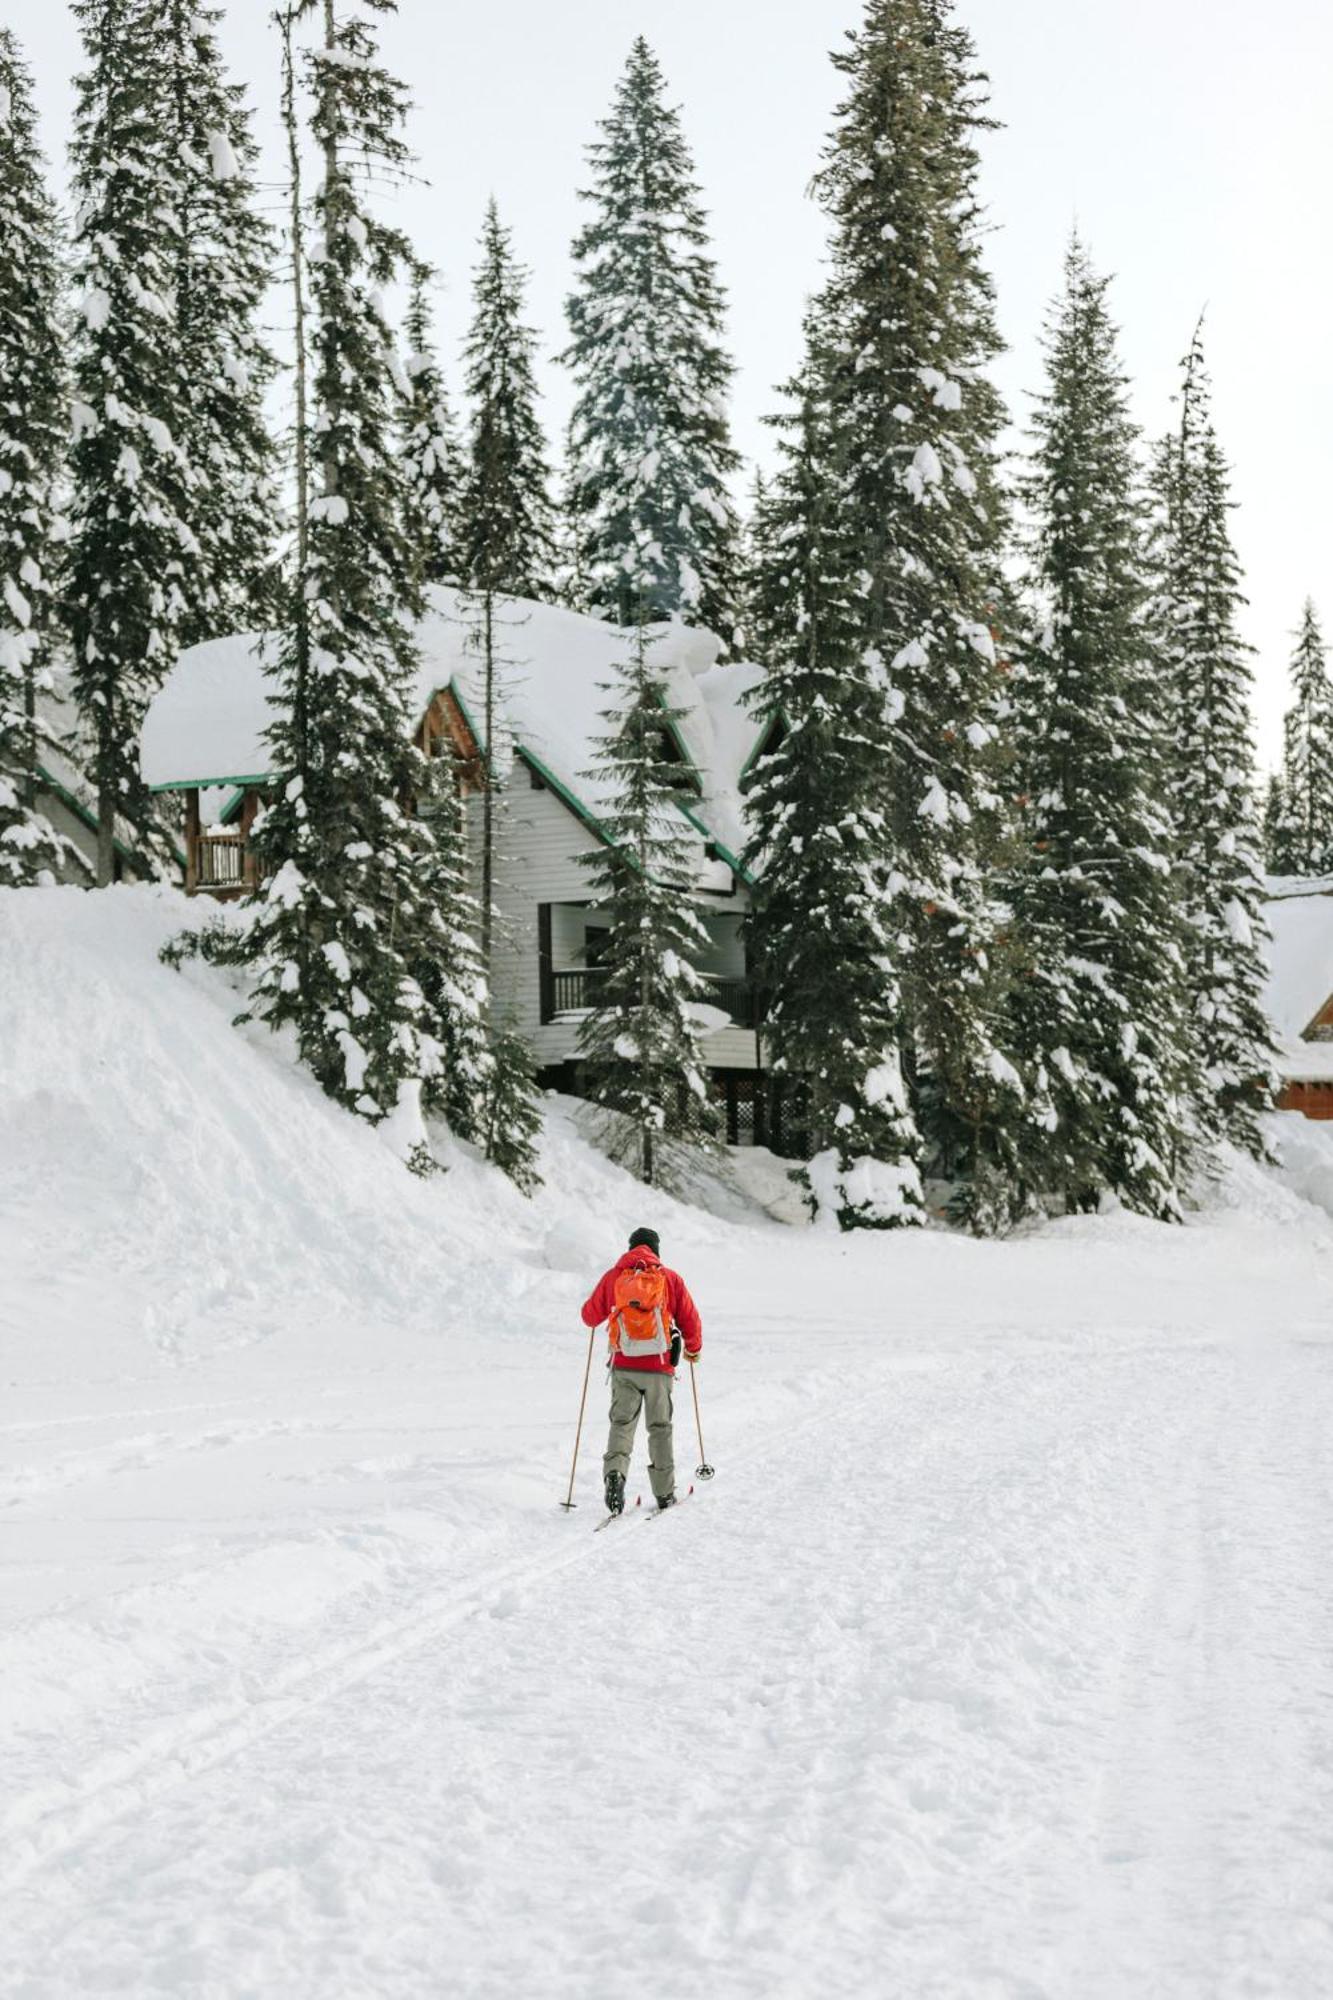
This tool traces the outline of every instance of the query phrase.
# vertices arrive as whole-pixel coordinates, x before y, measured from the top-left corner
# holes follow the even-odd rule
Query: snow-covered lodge
[[[501,607],[498,644],[505,687],[493,754],[503,825],[496,882],[498,927],[493,969],[495,1001],[532,1044],[544,1082],[578,1093],[578,1027],[599,973],[607,918],[591,906],[589,878],[579,858],[606,837],[605,802],[593,769],[612,668],[624,655],[625,635],[601,621],[550,605],[509,601]],[[719,642],[708,633],[672,623],[654,639],[654,665],[664,672],[677,722],[664,721],[664,753],[689,772],[689,790],[678,800],[710,946],[699,968],[708,983],[703,1050],[733,1143],[779,1143],[777,1100],[765,1076],[764,1050],[741,930],[750,886],[743,863],[742,776],[762,746],[764,727],[743,698],[758,676],[753,666],[719,663]],[[237,635],[187,650],[150,708],[142,741],[143,773],[153,790],[181,794],[186,890],[227,897],[244,893],[257,879],[248,833],[265,792],[277,781],[264,739],[269,716],[264,635]],[[478,770],[485,751],[475,617],[456,592],[438,588],[417,634],[420,665],[411,709],[418,744],[427,755],[450,757],[475,821]]]
[[[625,635],[601,621],[546,604],[510,601],[500,611],[504,691],[493,761],[504,818],[495,894],[499,921],[493,968],[495,1000],[532,1044],[544,1082],[577,1093],[579,1023],[599,974],[607,918],[593,908],[582,854],[605,839],[605,801],[593,770],[610,672],[622,653]],[[679,799],[710,945],[701,966],[710,989],[703,1049],[732,1142],[783,1145],[781,1099],[770,1080],[742,932],[751,887],[743,862],[742,782],[771,729],[746,701],[758,669],[719,662],[720,645],[709,633],[672,623],[653,642],[680,721],[664,724],[664,753],[689,771],[689,793]],[[263,797],[276,781],[264,739],[269,717],[264,635],[237,635],[187,650],[149,710],[141,748],[145,778],[156,791],[182,794],[181,836],[185,885],[190,892],[233,898],[256,885],[248,834]],[[1274,879],[1266,911],[1272,935],[1268,1006],[1278,1039],[1282,1110],[1333,1119],[1333,882]],[[420,664],[412,705],[414,731],[423,753],[451,758],[474,823],[484,745],[475,621],[458,593],[437,588],[417,635]]]

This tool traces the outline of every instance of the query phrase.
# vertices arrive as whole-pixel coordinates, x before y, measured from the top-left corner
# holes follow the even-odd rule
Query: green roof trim
[[[277,782],[280,773],[269,772],[264,774],[204,776],[166,782],[149,787],[150,793],[155,794],[199,789],[226,788],[230,787],[243,788]]]
[[[613,848],[617,845],[602,823],[582,801],[544,763],[538,756],[523,744],[515,743],[515,756],[540,777],[548,789],[555,793],[576,817],[605,845]]]
[[[716,851],[718,855],[737,877],[749,886],[754,886],[754,877],[693,810],[681,801],[677,799],[678,808],[684,816]]]
[[[766,714],[761,725],[756,741],[739,774],[741,784],[764,753],[764,747],[774,727],[780,723],[790,730],[790,718],[781,707]]]
[[[73,793],[43,765],[38,762],[36,769],[38,780],[55,797],[92,833],[98,833],[98,817]],[[139,858],[131,848],[118,837],[113,837],[113,847],[122,859],[132,866],[139,865]],[[186,858],[183,852],[172,842],[172,855],[181,867],[185,866]]]

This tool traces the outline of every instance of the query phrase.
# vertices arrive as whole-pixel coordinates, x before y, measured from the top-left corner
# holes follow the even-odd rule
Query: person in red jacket
[[[682,1348],[691,1365],[698,1362],[703,1344],[700,1315],[681,1276],[660,1263],[660,1240],[656,1231],[641,1227],[630,1236],[628,1249],[602,1278],[581,1310],[584,1324],[591,1329],[606,1321],[611,1345],[610,1431],[604,1466],[606,1504],[611,1515],[623,1512],[627,1472],[640,1413],[645,1414],[650,1456],[650,1484],[660,1510],[675,1504],[671,1385]]]

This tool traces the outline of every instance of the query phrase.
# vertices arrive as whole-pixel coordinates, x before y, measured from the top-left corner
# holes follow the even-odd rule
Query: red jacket
[[[602,1278],[582,1308],[584,1325],[593,1328],[609,1318],[614,1307],[614,1280],[621,1270],[638,1266],[660,1266],[660,1259],[645,1245],[625,1252]],[[686,1352],[698,1356],[702,1346],[702,1327],[699,1313],[683,1280],[677,1273],[663,1267],[668,1283],[668,1294],[672,1320],[682,1333]],[[616,1353],[613,1366],[652,1372],[672,1373],[670,1354],[654,1355],[635,1362],[626,1359]]]

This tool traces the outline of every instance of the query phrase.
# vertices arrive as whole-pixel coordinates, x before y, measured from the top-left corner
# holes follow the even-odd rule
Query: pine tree
[[[1173,808],[1179,892],[1186,923],[1188,991],[1203,1092],[1200,1111],[1206,1129],[1263,1158],[1267,1150],[1258,1119],[1272,1107],[1273,1043],[1262,996],[1265,982],[1263,900],[1250,713],[1251,651],[1239,637],[1240,571],[1229,531],[1229,472],[1214,429],[1200,327],[1183,365],[1180,424],[1159,451],[1155,471],[1158,575],[1153,617],[1170,689],[1174,742]]]
[[[0,28],[0,417],[0,887],[54,879],[68,855],[68,847],[36,805],[40,730],[37,701],[44,683],[53,639],[59,527],[58,488],[66,438],[68,401],[60,326],[60,260],[55,207],[46,189],[33,109],[30,72],[11,29]]]
[[[405,329],[409,347],[404,364],[409,386],[403,421],[403,456],[408,509],[407,538],[414,552],[420,584],[459,584],[461,572],[461,531],[460,510],[465,475],[463,457],[442,371],[434,348],[427,288],[430,272],[420,268],[414,275]]]
[[[1284,822],[1286,809],[1284,789],[1280,773],[1271,773],[1265,792],[1263,832],[1265,858],[1270,872],[1280,875],[1292,872],[1287,866],[1287,847]]]
[[[470,416],[467,464],[462,511],[461,557],[464,580],[474,591],[544,600],[555,596],[553,574],[556,557],[544,440],[538,415],[533,360],[535,336],[522,320],[526,272],[514,260],[509,230],[501,226],[494,199],[488,205],[481,238],[481,261],[474,274],[474,316],[465,350]]]
[[[285,783],[254,834],[269,885],[240,946],[254,977],[253,1011],[274,1027],[292,1024],[303,1059],[329,1095],[374,1123],[395,1114],[408,1127],[423,1086],[431,1102],[483,1087],[485,1056],[463,878],[457,807],[410,740],[415,571],[404,531],[406,500],[397,443],[398,377],[381,295],[388,281],[415,261],[403,236],[379,219],[362,197],[369,166],[392,177],[406,165],[404,88],[381,64],[370,14],[391,11],[385,0],[324,0],[322,43],[308,57],[313,133],[323,162],[313,216],[322,252],[306,270],[292,32],[305,9],[290,9],[282,21],[287,58],[284,104],[291,160],[297,350],[297,554],[286,603],[270,742]],[[412,1164],[425,1163],[424,1139],[411,1148]]]
[[[186,206],[183,184],[195,171],[179,157],[165,116],[172,80],[159,8],[150,0],[75,0],[89,66],[78,81],[73,158],[76,201],[74,252],[79,321],[74,357],[74,437],[66,594],[74,669],[74,691],[91,743],[91,763],[98,796],[98,881],[112,880],[117,815],[142,844],[150,837],[151,811],[138,766],[139,733],[147,703],[169,669],[192,602],[192,579],[202,551],[191,521],[195,472],[187,454],[194,408],[175,323],[175,286],[188,252],[180,230]]]
[[[1284,721],[1284,749],[1280,781],[1274,780],[1277,804],[1273,810],[1270,849],[1274,871],[1281,874],[1319,876],[1333,873],[1333,680],[1328,671],[1327,650],[1313,602],[1306,600],[1290,670],[1293,699]]]
[[[766,673],[753,698],[767,731],[768,752],[754,768],[749,789],[750,863],[759,878],[749,928],[751,958],[765,1003],[765,1032],[773,1073],[799,1098],[813,1159],[803,1178],[811,1210],[835,1217],[842,1227],[889,1227],[923,1220],[916,1125],[906,1100],[899,1051],[902,1028],[894,930],[884,862],[884,690],[859,670],[853,578],[856,554],[827,392],[831,328],[825,310],[808,317],[804,369],[787,388],[788,408],[775,420],[781,464],[766,493],[758,529],[751,616]]]
[[[728,484],[740,461],[731,444],[724,405],[734,367],[724,347],[724,296],[709,249],[705,215],[677,109],[666,103],[664,74],[646,40],[637,38],[600,138],[589,147],[594,186],[583,195],[594,212],[575,240],[576,287],[567,304],[571,343],[564,357],[579,384],[569,437],[573,505],[590,589],[589,607],[622,624],[634,623],[641,599],[653,620],[680,614],[731,641],[737,622],[737,522]]]
[[[415,804],[421,832],[414,868],[422,931],[410,958],[412,972],[422,991],[432,1046],[425,1064],[425,1108],[443,1117],[457,1138],[490,1147],[492,1107],[499,1083],[488,1037],[488,975],[478,943],[478,912],[469,888],[463,800],[451,758],[439,755],[428,764]]]
[[[503,702],[512,665],[506,637],[520,619],[509,599],[555,597],[556,541],[532,364],[534,337],[522,322],[524,274],[514,261],[510,240],[492,200],[483,227],[482,258],[474,277],[474,316],[466,351],[470,403],[469,445],[462,485],[460,544],[466,611],[481,672],[481,720],[485,751],[481,769],[480,834],[480,963],[489,990],[493,958],[497,869],[500,860],[502,787],[507,755]],[[541,1126],[532,1056],[515,1027],[489,1018],[490,1099],[484,1122],[486,1155],[527,1192],[538,1184],[536,1138]]]
[[[580,1053],[587,1066],[589,1096],[609,1112],[612,1147],[649,1186],[671,1180],[681,1147],[707,1145],[717,1131],[692,1007],[704,1000],[705,987],[691,960],[707,946],[707,936],[695,905],[691,875],[696,851],[678,805],[687,780],[675,733],[682,712],[671,705],[666,678],[655,665],[646,613],[628,634],[629,654],[616,669],[594,774],[605,804],[599,815],[606,843],[586,858],[597,907],[610,912],[604,969],[580,1033]]]
[[[1167,722],[1146,628],[1146,510],[1106,287],[1075,240],[1066,257],[1064,292],[1047,320],[1047,384],[1037,403],[1025,496],[1033,525],[1029,547],[1035,620],[1014,690],[1026,852],[1013,880],[1014,912],[1025,975],[1014,995],[1015,1030],[1048,1128],[1039,1186],[1075,1209],[1092,1208],[1107,1191],[1141,1213],[1176,1217],[1181,1138],[1191,1127],[1184,955],[1173,881]]]
[[[537,1166],[542,1122],[531,1046],[512,1022],[501,1022],[493,1028],[490,1044],[491,1080],[486,1102],[484,1147],[487,1159],[501,1170],[523,1193],[531,1194],[543,1184]]]
[[[257,210],[257,152],[243,86],[227,82],[215,31],[222,10],[190,0],[167,0],[159,16],[169,90],[166,136],[181,169],[175,180],[178,208],[174,223],[178,262],[173,278],[175,337],[188,406],[188,445],[194,476],[189,498],[189,523],[199,548],[185,580],[188,609],[178,633],[181,645],[238,629],[263,629],[276,609],[278,509],[274,447],[263,406],[276,365],[256,326],[274,254],[273,233]]]
[[[995,638],[1005,619],[1000,557],[1007,517],[996,474],[1003,409],[986,373],[999,347],[990,281],[980,259],[977,135],[987,127],[984,86],[967,33],[952,24],[949,0],[869,0],[862,27],[834,59],[848,86],[815,188],[833,226],[827,312],[839,335],[828,347],[828,400],[853,559],[846,570],[856,641],[846,673],[869,735],[856,788],[842,797],[841,811],[876,841],[907,1019],[902,1052],[929,1170],[953,1183],[953,1211],[983,1229],[1004,1221],[1014,1160],[1029,1118],[1019,1074],[998,1043],[1006,1024],[994,940],[998,919],[986,883],[1004,827],[997,777],[995,708],[1003,678]]]

